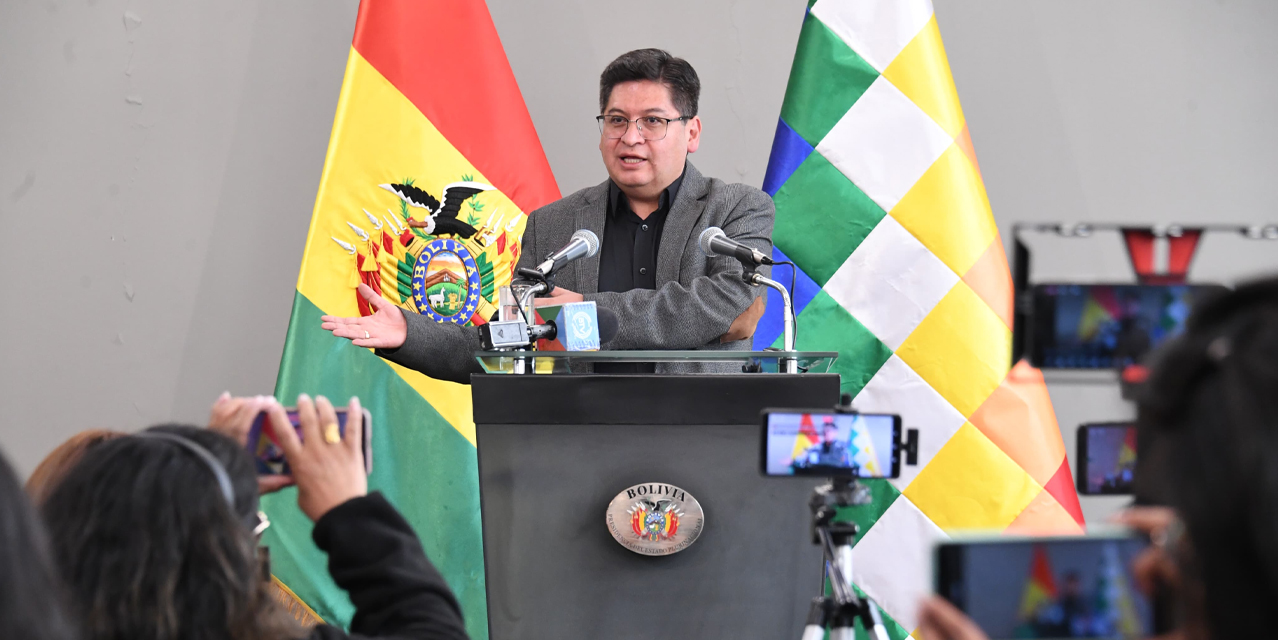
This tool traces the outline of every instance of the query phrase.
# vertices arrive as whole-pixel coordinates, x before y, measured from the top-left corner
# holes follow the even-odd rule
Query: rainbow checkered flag
[[[815,0],[806,13],[763,187],[776,200],[775,257],[797,264],[798,349],[839,351],[836,369],[859,410],[901,413],[905,427],[920,429],[919,465],[903,467],[900,479],[873,483],[874,504],[852,511],[863,530],[855,546],[854,581],[894,619],[893,635],[899,639],[916,628],[917,601],[930,590],[930,544],[946,530],[971,528],[1033,532],[1080,532],[1083,522],[1064,449],[1041,374],[1024,363],[1010,370],[1012,286],[1000,238],[991,213],[930,0]],[[756,334],[756,348],[780,345],[780,303],[774,296]]]

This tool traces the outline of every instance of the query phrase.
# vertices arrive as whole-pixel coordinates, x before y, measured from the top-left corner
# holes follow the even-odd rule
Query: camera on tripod
[[[826,477],[831,481],[815,488],[809,502],[812,518],[812,541],[823,550],[823,584],[828,581],[832,595],[814,598],[802,639],[809,640],[823,638],[828,630],[830,640],[852,640],[856,619],[879,640],[888,640],[878,607],[867,598],[859,597],[852,585],[852,544],[859,530],[855,522],[839,519],[839,508],[871,504],[872,498],[868,488],[859,479],[887,479],[899,477],[901,464],[918,464],[918,430],[908,429],[903,440],[900,415],[860,413],[850,407],[850,396],[844,394],[841,405],[825,410],[795,409],[770,409],[762,411],[761,470],[765,476],[793,476]]]

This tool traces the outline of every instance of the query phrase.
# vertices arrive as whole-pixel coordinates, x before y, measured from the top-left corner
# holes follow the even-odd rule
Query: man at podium
[[[556,287],[541,303],[554,304],[593,300],[599,309],[611,311],[619,321],[616,335],[601,346],[606,349],[749,349],[749,340],[764,309],[763,291],[741,280],[742,265],[731,257],[706,257],[698,246],[699,233],[712,226],[722,228],[728,237],[770,256],[774,209],[770,196],[756,188],[703,176],[687,159],[700,145],[701,119],[697,116],[700,81],[690,63],[657,49],[642,49],[625,53],[607,66],[600,77],[599,148],[609,179],[531,212],[524,234],[519,268],[533,268],[549,253],[566,245],[576,229],[589,229],[602,239],[599,254],[569,265],[555,275]],[[375,347],[379,356],[436,378],[467,383],[471,374],[483,371],[473,356],[482,346],[475,328],[437,323],[422,315],[404,312],[362,284],[359,290],[377,312],[370,316],[354,318],[323,317],[321,326],[361,347]],[[739,364],[598,364],[595,372],[739,372]]]
[[[838,439],[839,431],[832,416],[826,415],[824,419],[822,430],[822,439],[796,456],[791,465],[793,469],[815,469],[819,468],[838,469],[845,469],[850,467],[852,462],[850,453],[846,444]]]

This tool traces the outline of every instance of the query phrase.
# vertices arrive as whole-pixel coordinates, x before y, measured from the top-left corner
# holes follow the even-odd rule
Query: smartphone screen
[[[258,415],[250,428],[247,447],[249,452],[254,456],[257,475],[291,475],[288,463],[271,430],[268,426],[268,415],[264,412]],[[363,454],[366,473],[371,473],[372,467],[371,434],[371,414],[367,409],[362,409]],[[287,408],[286,412],[295,431],[301,440],[302,435],[298,411],[294,408]],[[346,408],[335,408],[336,415],[340,434],[344,437],[346,432],[347,412]]]
[[[1136,428],[1132,423],[1097,423],[1080,425],[1077,434],[1077,445],[1075,458],[1077,462],[1076,478],[1079,492],[1088,495],[1120,495],[1131,494],[1137,459]]]
[[[767,410],[763,413],[762,466],[764,475],[879,478],[895,478],[899,476],[901,422],[899,416],[891,414],[850,414],[816,411],[792,410]]]
[[[936,592],[967,614],[993,640],[1020,638],[1142,638],[1152,634],[1154,617],[1152,604],[1136,586],[1131,564],[1148,544],[1143,538],[1124,535],[1063,538],[1011,539],[941,543],[936,550]]]
[[[1203,295],[1224,289],[1218,285],[1172,285],[1040,284],[1033,287],[1033,316],[1030,354],[1032,365],[1042,368],[1096,369],[1119,368],[1135,364],[1150,350],[1182,331],[1194,301]]]

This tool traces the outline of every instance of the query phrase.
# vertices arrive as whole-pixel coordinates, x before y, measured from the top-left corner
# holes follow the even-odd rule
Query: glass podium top
[[[785,359],[795,359],[800,373],[827,373],[838,356],[837,352],[785,351],[676,350],[624,351],[483,351],[476,353],[476,358],[487,373],[498,374],[523,373],[531,365],[536,374],[571,373],[570,364],[574,362],[588,363],[601,362],[640,363],[723,363],[738,362],[752,372],[767,373],[779,373],[779,362]]]

